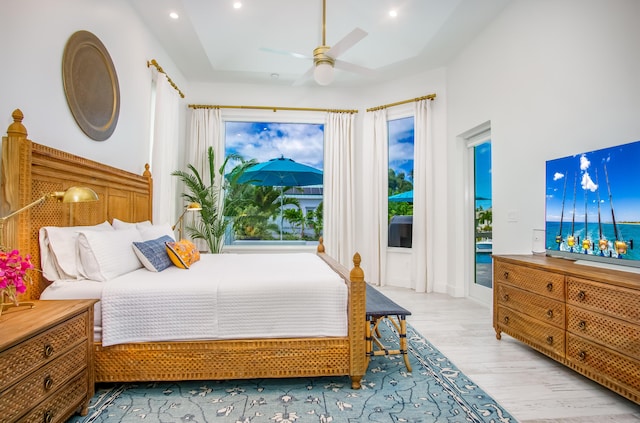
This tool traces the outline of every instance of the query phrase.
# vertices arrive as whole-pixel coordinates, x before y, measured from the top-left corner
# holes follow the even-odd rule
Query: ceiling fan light
[[[334,71],[333,66],[329,63],[318,63],[314,70],[314,78],[316,82],[320,85],[328,85],[333,81],[334,77]]]

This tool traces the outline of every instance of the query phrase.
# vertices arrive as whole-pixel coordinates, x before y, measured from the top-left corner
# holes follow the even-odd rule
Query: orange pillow
[[[167,253],[172,263],[176,266],[183,269],[188,269],[194,263],[200,259],[200,253],[196,246],[191,241],[184,239],[176,242],[166,242]]]

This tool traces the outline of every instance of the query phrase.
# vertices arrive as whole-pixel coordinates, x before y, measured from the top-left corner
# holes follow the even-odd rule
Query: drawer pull
[[[44,346],[44,353],[45,357],[49,357],[54,353],[54,349],[52,345],[48,344]]]
[[[546,342],[550,345],[553,345],[553,340],[554,342],[553,336],[549,336],[546,338]]]
[[[509,296],[508,294],[504,294],[503,299],[504,301],[508,301],[509,300]]]
[[[584,321],[580,321],[578,325],[579,329],[580,329],[584,331],[586,328],[586,322]]]
[[[553,284],[554,283],[550,282],[546,285],[547,291],[551,292],[552,290],[553,292]]]
[[[509,272],[507,271],[505,271],[503,275],[505,280],[508,279],[509,276]]]
[[[54,384],[53,380],[50,376],[46,376],[44,380],[44,387],[46,390],[50,390],[53,386]]]
[[[547,314],[547,317],[551,319],[553,318],[554,314],[552,309],[549,309],[546,314]]]
[[[44,420],[43,418],[44,423],[49,423],[53,422],[54,418],[54,416],[52,412],[50,411],[46,411],[44,414]]]
[[[579,359],[583,361],[586,359],[586,352],[584,351],[580,351],[578,355]]]
[[[504,319],[503,318],[505,324],[508,324],[509,322],[509,317],[507,316],[505,316]]]
[[[580,292],[579,290],[577,297],[578,295],[578,299],[582,301],[584,300],[586,296],[585,292],[581,290]]]

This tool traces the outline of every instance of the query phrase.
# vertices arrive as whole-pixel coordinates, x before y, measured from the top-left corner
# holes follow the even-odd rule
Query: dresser
[[[54,301],[35,301],[33,309],[26,306],[5,310],[0,317],[0,414],[1,422],[30,422],[47,423],[64,422],[75,413],[87,414],[88,403],[94,392],[93,349],[93,306],[96,300],[58,300]]]
[[[534,255],[493,255],[494,270],[493,323],[497,339],[501,339],[501,334],[505,333],[527,344],[542,353],[631,400],[640,404],[640,274],[577,264],[570,260]]]

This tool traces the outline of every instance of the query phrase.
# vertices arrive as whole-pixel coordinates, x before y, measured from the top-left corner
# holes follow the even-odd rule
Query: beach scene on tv
[[[555,251],[562,252],[564,256],[575,254],[577,259],[598,257],[631,261],[640,261],[640,245],[634,245],[634,241],[640,243],[640,177],[637,168],[640,157],[640,141],[551,160],[546,162],[546,177],[545,238],[547,251],[551,254]]]

